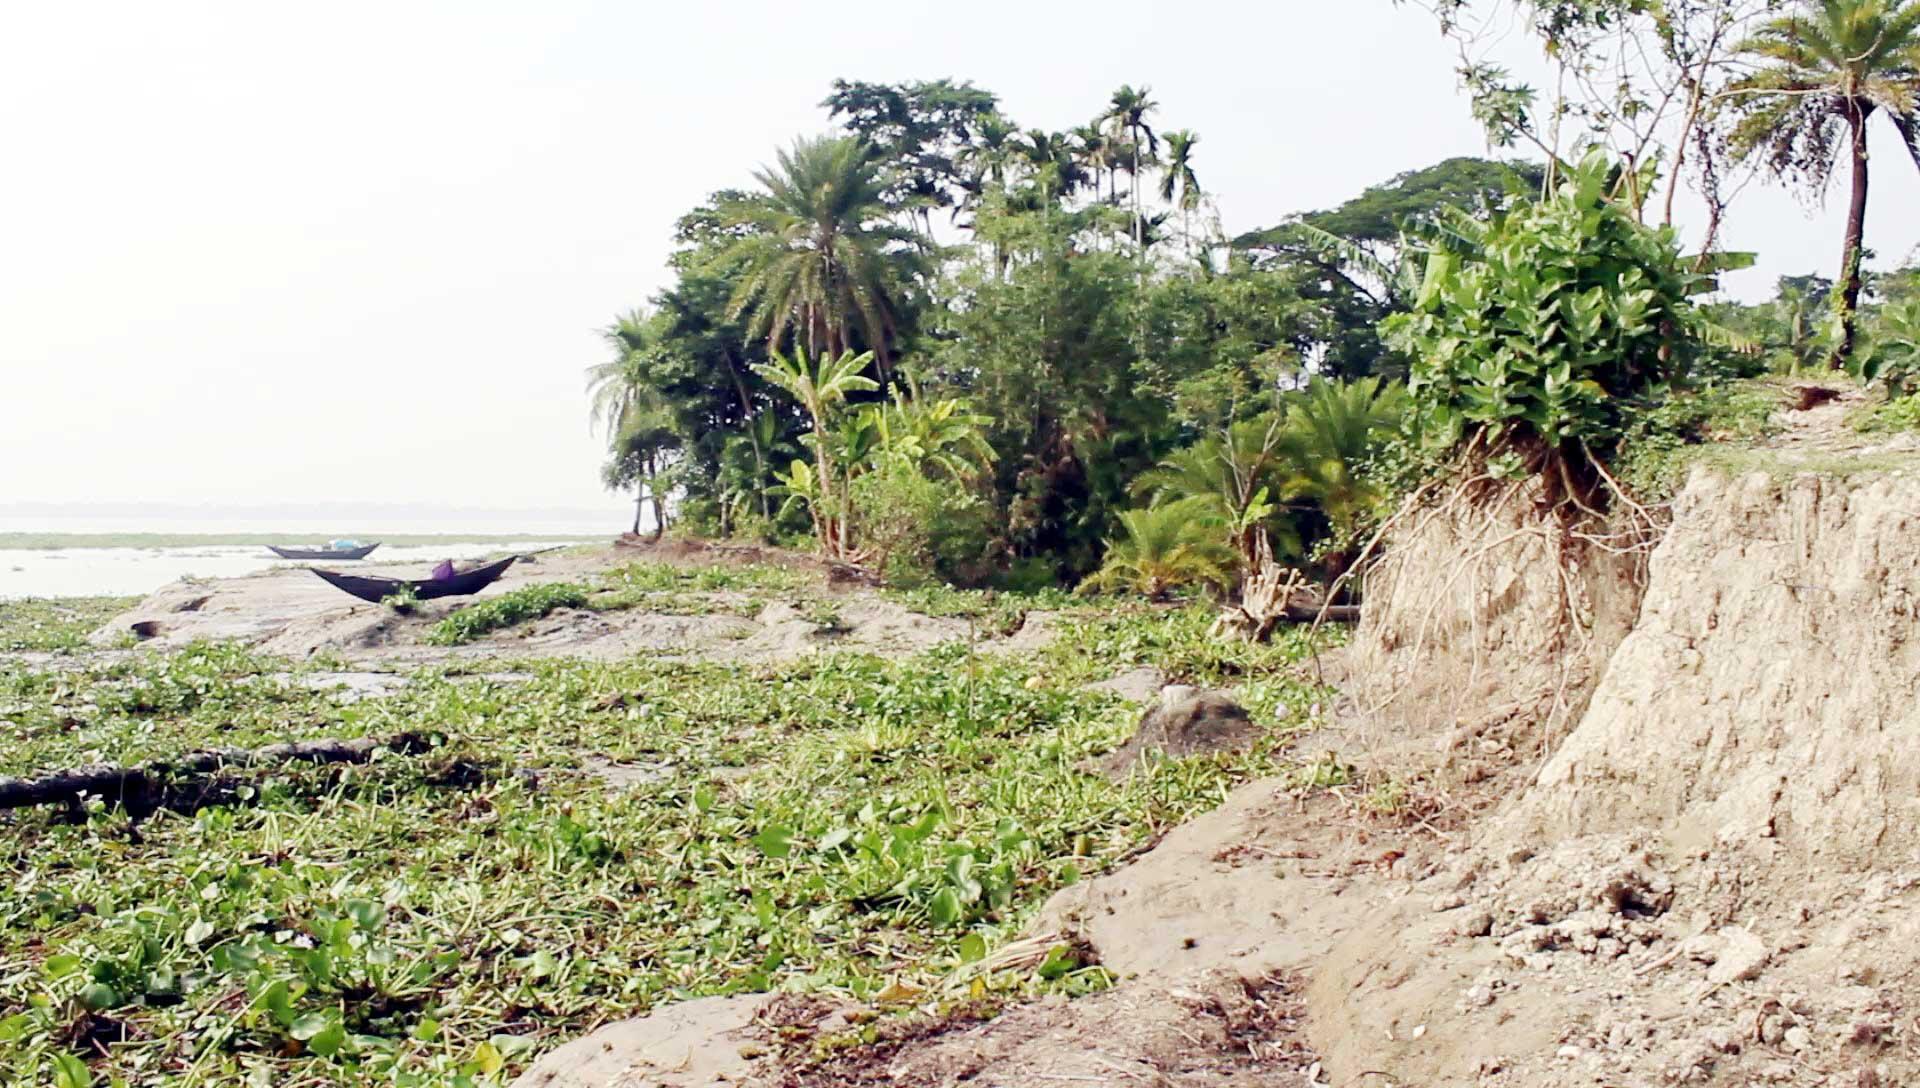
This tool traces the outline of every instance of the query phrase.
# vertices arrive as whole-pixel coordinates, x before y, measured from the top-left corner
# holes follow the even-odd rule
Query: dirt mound
[[[1412,501],[1396,518],[1382,558],[1366,576],[1366,604],[1353,642],[1345,654],[1345,689],[1361,721],[1378,727],[1369,745],[1383,759],[1396,747],[1432,752],[1431,739],[1445,737],[1439,767],[1468,782],[1544,753],[1546,744],[1576,718],[1637,611],[1643,557],[1607,542],[1608,527],[1568,522],[1565,505],[1553,510],[1539,481],[1499,484],[1480,480]]]
[[[1255,982],[1222,976],[1196,988],[1134,986],[1099,993],[1071,1002],[1059,999],[1024,1005],[988,1020],[952,1015],[907,1022],[875,1044],[839,1052],[835,1057],[768,1072],[760,1083],[781,1088],[856,1088],[909,1085],[919,1088],[954,1088],[961,1085],[1113,1084],[1135,1082],[1173,1088],[1266,1088],[1272,1084],[1315,1084],[1319,1065],[1302,1040],[1297,979],[1278,974]]]
[[[667,1006],[649,1016],[611,1024],[544,1055],[535,1066],[512,1083],[513,1088],[697,1088],[743,1080],[753,1066],[748,1054],[760,1049],[755,1043],[754,1022],[772,1000],[766,996],[708,998]]]
[[[1894,477],[1855,485],[1807,475],[1782,484],[1756,474],[1732,483],[1704,476],[1681,497],[1674,529],[1655,557],[1654,579],[1638,625],[1616,654],[1611,679],[1597,694],[1583,724],[1541,772],[1540,785],[1515,812],[1508,837],[1565,836],[1643,827],[1658,828],[1681,850],[1736,847],[1776,865],[1863,869],[1920,847],[1920,592],[1920,481]]]
[[[1129,776],[1142,761],[1158,758],[1180,758],[1202,753],[1239,750],[1250,746],[1263,732],[1246,710],[1223,693],[1173,685],[1160,690],[1158,705],[1148,708],[1133,736],[1113,752],[1093,764],[1100,773],[1117,780]]]
[[[1605,668],[1583,716],[1528,788],[1479,829],[1476,844],[1406,902],[1355,927],[1319,971],[1310,995],[1315,1037],[1333,1069],[1390,1068],[1407,1083],[1547,1085],[1700,1083],[1818,1085],[1920,1082],[1920,945],[1920,645],[1910,636],[1920,603],[1920,481],[1902,474],[1845,479],[1753,473],[1732,479],[1703,470],[1676,502],[1674,523],[1653,555],[1642,613]],[[1380,1019],[1439,1008],[1432,1033],[1475,1041],[1479,1048],[1379,1047],[1364,1029]]]

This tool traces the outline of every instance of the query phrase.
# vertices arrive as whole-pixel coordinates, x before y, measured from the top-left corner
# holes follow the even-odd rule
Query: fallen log
[[[94,795],[134,811],[149,811],[164,804],[163,798],[228,769],[289,763],[328,764],[356,764],[370,762],[378,750],[385,749],[404,755],[419,755],[434,747],[432,740],[423,734],[406,733],[390,738],[325,739],[274,744],[255,749],[226,748],[197,751],[174,760],[160,761],[137,767],[97,764],[26,779],[0,778],[0,810],[58,803],[74,804]]]
[[[1361,605],[1328,605],[1323,608],[1314,606],[1290,606],[1283,611],[1283,618],[1289,623],[1312,623],[1319,619],[1324,610],[1326,622],[1341,623],[1358,623],[1361,617]]]

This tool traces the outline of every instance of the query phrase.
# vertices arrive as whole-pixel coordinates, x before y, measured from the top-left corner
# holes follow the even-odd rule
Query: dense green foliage
[[[1606,195],[1611,182],[1610,162],[1597,152],[1561,180],[1549,198],[1500,215],[1483,228],[1464,233],[1461,246],[1437,248],[1428,256],[1426,276],[1412,311],[1385,322],[1387,338],[1416,360],[1409,379],[1420,437],[1430,448],[1449,449],[1482,437],[1494,453],[1520,446],[1552,456],[1611,452],[1637,399],[1651,390],[1684,380],[1702,352],[1701,321],[1689,298],[1708,284],[1681,259],[1672,230],[1647,228]]]
[[[839,653],[775,668],[635,662],[536,664],[520,682],[424,672],[395,694],[348,703],[284,677],[288,664],[217,646],[56,671],[0,672],[7,736],[0,776],[81,764],[106,754],[131,763],[205,746],[431,731],[439,750],[341,770],[284,769],[247,777],[230,804],[146,819],[135,834],[120,811],[99,804],[77,821],[53,812],[0,813],[0,864],[12,875],[0,904],[0,1084],[42,1088],[69,1062],[99,1084],[497,1084],[541,1051],[595,1024],[687,996],[799,986],[874,996],[893,983],[928,985],[1017,932],[1041,899],[1217,801],[1237,782],[1275,770],[1271,742],[1248,754],[1160,763],[1118,786],[1075,767],[1128,734],[1135,711],[1078,685],[1134,665],[1156,665],[1187,681],[1231,684],[1263,721],[1302,726],[1318,696],[1285,670],[1302,646],[1223,644],[1206,638],[1207,611],[1080,611],[1059,644],[1037,656],[969,655],[964,643],[893,661]],[[665,590],[779,585],[781,572],[708,577],[664,568],[635,568],[632,584]],[[1101,974],[1059,958],[1037,974],[994,978],[993,990],[1097,986]],[[949,609],[994,611],[999,603],[946,594]],[[618,782],[597,775],[602,759],[623,768]]]
[[[1150,87],[1120,86],[1086,123],[1061,131],[1022,127],[988,90],[953,81],[836,84],[824,104],[841,132],[797,142],[744,191],[722,191],[678,222],[677,278],[644,315],[644,352],[616,343],[625,381],[646,388],[643,439],[615,449],[608,482],[656,495],[663,480],[697,530],[792,541],[808,530],[829,557],[899,569],[901,577],[1015,585],[1077,580],[1100,568],[1126,513],[1175,475],[1216,499],[1219,532],[1245,569],[1264,540],[1281,560],[1334,572],[1401,472],[1368,470],[1398,425],[1392,380],[1411,378],[1418,436],[1431,452],[1482,434],[1564,465],[1574,455],[1612,458],[1638,411],[1779,361],[1847,358],[1861,375],[1903,388],[1917,365],[1909,315],[1869,319],[1872,277],[1856,275],[1864,226],[1853,217],[1848,269],[1833,290],[1811,280],[1778,304],[1784,329],[1744,308],[1691,301],[1751,257],[1713,252],[1730,197],[1721,187],[1730,155],[1765,153],[1778,173],[1823,180],[1841,129],[1858,130],[1872,111],[1889,114],[1914,145],[1914,0],[1709,0],[1673,6],[1626,0],[1453,0],[1434,9],[1461,53],[1463,86],[1497,147],[1529,146],[1542,163],[1457,158],[1402,173],[1336,206],[1228,239],[1206,186],[1206,141],[1165,121]],[[872,462],[852,420],[905,388],[971,417],[987,450],[964,476]],[[1382,403],[1358,428],[1322,434],[1319,452],[1272,440],[1318,398],[1369,378]],[[1551,100],[1493,64],[1488,51],[1511,15],[1567,75]],[[829,414],[777,377],[799,351],[816,361],[864,359]],[[1677,190],[1689,185],[1707,202],[1706,255],[1680,255],[1673,220]]]
[[[1165,128],[1150,89],[1122,86],[1087,124],[1062,132],[1024,128],[1002,114],[992,93],[951,81],[891,85],[841,81],[825,103],[843,134],[800,141],[753,177],[753,189],[721,192],[679,221],[675,284],[609,330],[612,359],[593,373],[602,424],[624,413],[634,424],[613,429],[608,484],[633,488],[643,504],[667,486],[697,530],[792,542],[807,531],[830,557],[888,568],[889,575],[1017,585],[1077,579],[1096,569],[1140,492],[1135,481],[1170,457],[1254,421],[1287,418],[1315,376],[1346,380],[1404,373],[1405,362],[1382,346],[1374,325],[1405,302],[1381,268],[1399,261],[1402,230],[1424,229],[1453,210],[1482,217],[1539,185],[1535,168],[1457,159],[1397,178],[1343,207],[1232,241],[1223,236],[1205,184],[1205,147],[1197,132]],[[966,419],[966,471],[875,454],[886,441],[869,406],[908,404]],[[1301,558],[1354,519],[1323,511],[1320,487],[1271,488],[1274,538]],[[837,393],[812,404],[795,364],[812,375],[855,358]],[[1357,470],[1353,444],[1279,474],[1302,480],[1330,464]],[[960,235],[958,244],[934,246],[935,211],[943,211]]]

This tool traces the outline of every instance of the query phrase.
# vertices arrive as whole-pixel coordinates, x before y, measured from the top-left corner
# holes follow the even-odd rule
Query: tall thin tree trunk
[[[1141,207],[1140,190],[1141,186],[1139,130],[1136,126],[1133,132],[1133,150],[1132,191],[1134,238],[1137,250],[1144,250],[1143,232],[1141,218]]]
[[[1829,361],[1830,368],[1840,369],[1849,361],[1855,348],[1858,317],[1857,310],[1863,286],[1862,268],[1865,224],[1869,185],[1869,163],[1866,122],[1871,112],[1871,105],[1855,100],[1849,104],[1848,121],[1851,129],[1852,177],[1851,193],[1840,281],[1841,331],[1840,341]]]
[[[646,488],[643,484],[636,484],[636,494],[633,523],[631,533],[635,536],[640,535],[643,519],[643,512],[647,499]]]
[[[736,366],[731,349],[726,349],[722,354],[743,409],[743,417],[753,451],[757,472],[755,483],[762,518],[770,520],[769,498],[767,492],[767,469],[756,425],[757,415],[747,390]]]
[[[817,517],[824,555],[831,559],[839,559],[838,530],[836,523],[836,510],[833,496],[831,468],[827,452],[828,437],[821,417],[815,415],[815,452],[816,468],[819,478],[817,483],[820,512]]]

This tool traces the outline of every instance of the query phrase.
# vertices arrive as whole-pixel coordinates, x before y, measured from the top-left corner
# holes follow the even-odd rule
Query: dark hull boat
[[[443,597],[471,595],[478,592],[501,577],[519,557],[510,556],[493,563],[443,579],[426,579],[414,580],[359,576],[312,568],[312,572],[332,585],[361,600],[376,604],[405,588],[410,588],[416,599],[429,600]]]
[[[357,560],[364,559],[381,545],[377,542],[356,548],[348,549],[309,549],[285,548],[269,545],[269,549],[281,558],[291,560]]]

